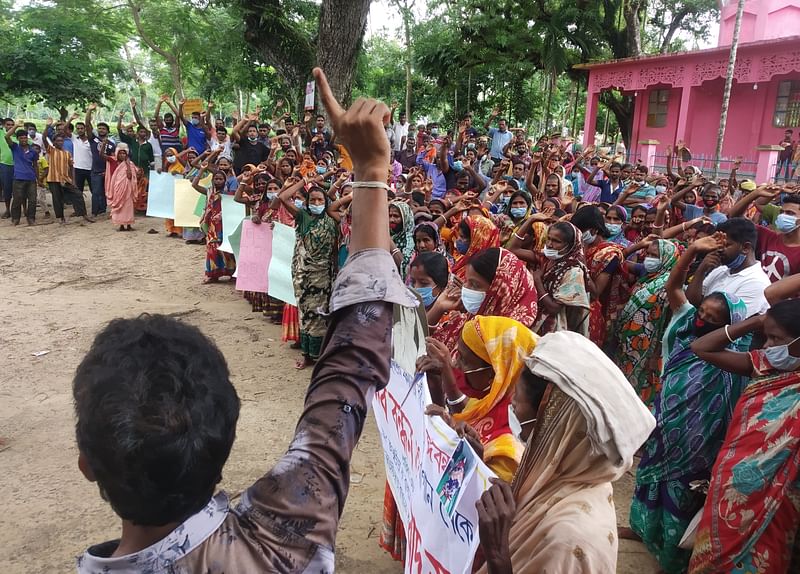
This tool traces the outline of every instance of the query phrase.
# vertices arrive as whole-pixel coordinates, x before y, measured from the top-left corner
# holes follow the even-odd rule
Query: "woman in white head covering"
[[[111,209],[111,218],[114,224],[119,226],[119,231],[131,231],[134,220],[134,203],[136,199],[138,187],[137,168],[129,158],[129,149],[126,143],[118,143],[113,157],[102,154],[109,165],[106,175],[106,183],[105,188],[108,204]]]
[[[497,482],[485,493],[478,504],[481,545],[485,561],[479,572],[615,574],[617,559],[617,527],[612,484],[632,466],[633,457],[655,426],[655,420],[620,371],[600,349],[583,336],[568,330],[541,336],[518,382],[509,414],[509,422],[527,444],[522,461],[512,484]]]

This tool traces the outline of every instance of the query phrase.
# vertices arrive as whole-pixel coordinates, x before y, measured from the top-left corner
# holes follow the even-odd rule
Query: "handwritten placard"
[[[478,546],[478,517],[475,503],[490,485],[489,478],[496,476],[477,456],[466,443],[461,443],[457,434],[438,417],[429,417],[424,414],[425,406],[431,402],[425,377],[414,379],[393,361],[389,383],[385,389],[376,393],[373,402],[373,408],[384,451],[387,478],[405,528],[407,540],[405,563],[405,572],[470,573],[475,552]],[[475,471],[464,480],[459,498],[450,512],[436,490],[459,444],[468,449],[476,461]]]
[[[242,223],[239,252],[236,256],[237,266],[237,277],[236,286],[237,290],[267,293],[268,289],[268,271],[272,254],[272,230],[268,224],[264,223],[257,224],[246,218]]]
[[[306,88],[304,106],[304,110],[309,111],[315,108],[315,81],[311,81],[306,84]]]
[[[294,228],[280,223],[276,222],[273,229],[271,260],[268,273],[269,295],[291,305],[297,306],[291,268],[291,264],[294,253],[296,238]]]
[[[233,195],[225,194],[221,195],[222,226],[223,240],[218,250],[233,254],[234,253],[228,236],[235,231],[235,230],[245,217],[246,213],[245,205],[235,201]]]

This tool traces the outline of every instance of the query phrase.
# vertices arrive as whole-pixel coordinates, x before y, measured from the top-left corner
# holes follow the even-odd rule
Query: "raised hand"
[[[724,249],[726,244],[726,237],[724,233],[720,232],[717,232],[712,235],[695,240],[692,244],[693,248],[703,253]]]

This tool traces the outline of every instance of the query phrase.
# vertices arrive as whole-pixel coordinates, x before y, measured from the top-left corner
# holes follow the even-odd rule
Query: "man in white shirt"
[[[408,125],[405,111],[401,111],[399,114],[399,119],[396,123],[394,120],[394,113],[398,105],[396,102],[392,104],[391,115],[392,128],[394,132],[393,146],[393,150],[395,157],[405,146],[405,142],[408,136],[409,124]]]
[[[85,123],[79,122],[75,124],[75,131],[71,137],[73,145],[73,161],[75,177],[74,185],[82,195],[87,184],[91,192],[92,187],[91,178],[92,171],[93,158],[90,139],[86,131]]]
[[[686,291],[687,300],[698,308],[704,296],[714,292],[722,292],[737,296],[746,305],[748,317],[766,312],[770,308],[763,291],[772,283],[756,258],[755,249],[757,241],[757,231],[755,226],[750,220],[738,217],[729,219],[717,226],[717,233],[724,234],[719,236],[721,248],[707,254],[698,268],[692,281]]]

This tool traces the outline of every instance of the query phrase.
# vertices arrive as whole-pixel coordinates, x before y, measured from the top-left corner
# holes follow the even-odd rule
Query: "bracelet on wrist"
[[[730,325],[726,324],[724,327],[724,332],[730,343],[734,343],[735,341],[736,340],[732,338],[729,333],[729,329]]]
[[[525,241],[527,237],[523,237],[518,234],[515,232],[512,234],[518,239],[521,241]]]
[[[461,394],[459,398],[454,400],[446,399],[446,402],[448,406],[455,406],[467,400],[467,396],[465,394]]]

